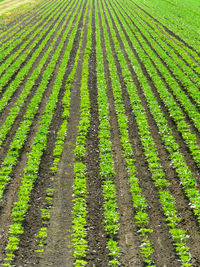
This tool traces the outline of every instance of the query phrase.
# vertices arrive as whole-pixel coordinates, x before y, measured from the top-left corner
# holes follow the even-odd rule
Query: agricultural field
[[[52,266],[56,267],[85,266],[93,267],[118,266],[142,267],[146,266],[169,267],[200,267],[200,81],[200,5],[198,0],[76,0],[42,0],[29,10],[5,24],[0,24],[0,240],[0,266],[13,267]],[[9,3],[16,4],[21,1],[0,0],[0,7]]]

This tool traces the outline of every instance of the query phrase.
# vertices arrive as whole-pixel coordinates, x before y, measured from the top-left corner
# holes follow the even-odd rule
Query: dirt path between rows
[[[55,186],[54,184],[55,193],[53,203],[53,207],[51,213],[50,223],[48,229],[48,240],[47,245],[43,254],[41,257],[39,266],[72,266],[73,262],[72,252],[71,245],[71,236],[70,232],[72,221],[72,217],[71,213],[73,202],[72,203],[73,189],[73,178],[74,174],[73,169],[74,157],[73,152],[75,147],[77,134],[77,126],[79,122],[80,115],[79,111],[80,107],[80,87],[82,65],[83,58],[81,55],[78,64],[77,70],[74,81],[72,85],[71,92],[71,99],[70,118],[68,124],[67,140],[66,141],[58,171],[56,175]],[[85,30],[83,40],[83,44],[81,50],[84,51],[86,46],[87,31],[85,27]],[[83,52],[80,54],[83,55]]]

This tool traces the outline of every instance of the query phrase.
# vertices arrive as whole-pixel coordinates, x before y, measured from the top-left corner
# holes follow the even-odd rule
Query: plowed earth
[[[123,101],[128,122],[128,131],[135,157],[136,175],[139,179],[139,185],[148,205],[149,227],[154,230],[149,237],[154,249],[153,258],[155,265],[159,267],[182,266],[167,225],[160,201],[157,189],[154,184],[142,143],[137,123],[131,105],[125,81],[122,74],[122,67],[118,59],[107,18],[105,8],[121,11],[124,17],[131,17],[124,4],[124,9],[120,9],[119,2],[123,5],[123,1],[106,1],[94,0],[92,10],[86,8],[86,1],[82,0],[83,5],[76,14],[53,71],[36,113],[17,162],[12,171],[12,178],[6,187],[0,206],[0,263],[2,267],[9,235],[9,228],[12,223],[12,207],[17,200],[21,181],[31,148],[38,129],[41,118],[53,88],[63,56],[71,36],[71,32],[78,22],[78,26],[67,66],[48,134],[47,144],[41,160],[36,182],[32,191],[29,203],[29,207],[23,222],[24,231],[20,238],[19,246],[11,266],[56,266],[64,267],[73,265],[72,224],[74,165],[74,153],[80,117],[80,92],[84,53],[86,48],[89,17],[89,12],[93,12],[92,21],[92,51],[90,56],[88,85],[91,117],[89,130],[87,135],[86,148],[87,153],[85,158],[88,196],[87,201],[87,237],[88,247],[85,259],[90,267],[99,266],[109,266],[109,253],[107,245],[107,234],[103,225],[104,217],[103,205],[104,201],[103,197],[100,172],[99,139],[99,119],[97,77],[96,66],[97,62],[96,47],[96,30],[95,15],[99,8],[99,2],[105,3],[103,9],[114,58],[118,73],[123,96]],[[32,74],[47,51],[60,27],[64,25],[62,32],[58,37],[34,85],[21,108],[4,141],[0,151],[0,169],[16,132],[24,118],[25,113],[29,104],[42,80],[42,76],[48,65],[67,27],[77,5],[73,6],[71,16],[66,20],[69,11],[63,5],[75,3],[75,0],[65,1],[56,0],[43,2],[31,12],[4,28],[0,35],[1,44],[6,44],[15,39],[15,35],[20,33],[24,27],[33,27],[37,21],[57,4],[56,11],[59,15],[56,19],[52,18],[43,28],[44,20],[36,27],[41,27],[41,31],[50,26],[47,32],[34,48],[30,50],[28,55],[8,80],[1,93],[0,97],[3,98],[11,83],[29,60],[50,30],[54,27],[60,16],[60,12],[65,15],[46,44],[21,83],[17,88],[0,115],[0,127],[4,124],[12,108],[24,89]],[[122,146],[120,140],[120,133],[115,106],[108,62],[108,56],[106,52],[102,20],[100,19],[101,38],[108,98],[111,130],[112,153],[116,175],[114,181],[117,194],[117,206],[120,217],[117,238],[119,249],[119,258],[120,266],[140,267],[146,266],[140,252],[141,240],[134,217],[135,213]],[[137,88],[137,92],[146,114],[150,132],[156,145],[157,152],[167,180],[171,183],[169,190],[175,200],[176,208],[181,219],[178,226],[186,231],[189,237],[186,243],[189,249],[192,266],[196,267],[200,266],[200,245],[199,225],[174,168],[169,158],[169,154],[161,138],[157,124],[152,115],[142,87],[124,46],[124,41],[120,36],[111,11],[109,15],[112,21],[115,32],[123,54]],[[187,164],[193,173],[199,189],[200,181],[199,167],[194,161],[192,156],[169,111],[160,96],[148,70],[134,47],[121,21],[121,28],[150,86],[179,146]],[[51,181],[51,168],[53,161],[53,152],[55,145],[57,133],[62,122],[62,103],[67,79],[75,63],[74,60],[79,46],[81,31],[83,31],[83,38],[75,76],[71,86],[70,113],[63,151],[55,178]],[[40,211],[46,207],[50,208],[50,216],[47,226],[47,237],[44,247],[44,252],[37,252],[39,239],[37,235],[43,224]],[[197,138],[198,146],[200,142],[200,133],[177,99],[176,103],[182,110],[192,132]],[[0,5],[0,14],[13,8],[26,1],[17,1],[5,0]],[[26,40],[34,33],[35,29],[27,36],[0,62],[0,66],[13,54],[17,52]],[[47,188],[53,189],[54,193],[51,207],[47,205],[45,198]],[[166,29],[164,35],[175,45],[176,35]],[[10,67],[14,66],[15,61],[30,47],[30,42],[11,63]],[[162,79],[170,92],[170,88],[158,69],[157,75],[158,79]],[[148,17],[150,24],[152,17],[137,5],[134,6]],[[134,10],[132,5],[135,1],[128,1],[130,5],[128,9],[134,14]],[[0,81],[9,71],[9,67],[0,75]],[[151,40],[144,40],[151,49]],[[82,19],[87,11],[85,25]],[[166,65],[170,72],[173,77],[173,71]],[[77,21],[79,12],[81,15],[79,21]],[[181,81],[176,78],[179,83],[181,89]],[[183,50],[186,43],[182,42]],[[131,22],[134,26],[134,16]]]

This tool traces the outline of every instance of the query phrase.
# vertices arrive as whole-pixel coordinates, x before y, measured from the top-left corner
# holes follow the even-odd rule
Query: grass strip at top
[[[200,165],[200,150],[197,144],[197,140],[196,135],[191,133],[190,126],[186,121],[184,114],[181,109],[177,104],[172,94],[168,90],[165,85],[163,81],[157,77],[158,75],[155,67],[154,67],[149,59],[148,60],[144,54],[143,56],[143,60],[147,69],[151,70],[149,74],[160,96],[170,115],[173,119],[176,125],[178,130],[181,134],[185,143],[188,147],[193,158],[199,167]],[[197,129],[200,131],[200,116],[198,110],[192,104],[183,91],[179,88],[180,89],[176,89],[178,95],[182,96],[182,102],[184,102],[184,107],[187,106],[188,115],[193,121]],[[148,46],[144,41],[140,35],[137,35],[140,43],[141,48],[143,48],[147,55],[151,54],[150,50]],[[170,81],[170,86],[173,86],[174,89],[179,87],[169,73],[166,80]],[[191,94],[196,96],[193,98],[199,99],[200,95],[197,87],[192,94],[192,89],[190,86]],[[133,30],[130,32],[136,36],[136,28],[128,27]],[[166,132],[171,132],[167,126],[167,119],[166,122]],[[154,64],[158,67],[161,63],[157,62]],[[165,117],[163,113],[160,108],[160,113],[162,113],[163,118]],[[129,25],[130,21],[128,19],[127,24]],[[156,51],[159,51],[159,48],[157,47]],[[151,44],[154,42],[151,40]],[[162,70],[165,71],[165,68]],[[151,98],[149,101],[151,101],[152,97]],[[141,29],[145,33],[146,32]],[[150,38],[146,37],[150,40]],[[164,58],[164,53],[163,56]]]
[[[199,87],[199,78],[197,74],[200,74],[200,70],[198,64],[197,65],[198,59],[196,63],[189,55],[186,51],[185,47],[179,43],[175,42],[175,40],[168,37],[166,33],[159,30],[153,20],[135,6],[131,5],[129,1],[124,1],[123,4],[126,8],[131,16],[132,21],[134,17],[134,23],[138,25],[139,29],[141,27],[145,29],[151,36],[166,52],[179,65],[180,69],[183,69],[186,74],[189,75],[190,79],[193,80]],[[132,11],[133,6],[134,8],[134,14]],[[198,55],[195,59],[196,61],[197,57],[199,59]],[[175,68],[176,64],[174,64]]]
[[[195,16],[195,13],[191,13],[189,18],[188,16],[187,17],[186,9],[183,8],[175,9],[170,5],[168,5],[168,3],[164,1],[159,1],[156,5],[156,1],[154,0],[148,3],[150,4],[148,11],[147,11],[149,15],[153,16],[156,21],[157,24],[161,25],[166,27],[170,33],[170,35],[175,35],[176,39],[180,38],[184,44],[191,47],[194,50],[198,53],[200,52],[199,45],[199,37],[197,25],[199,24],[199,20],[198,16],[200,15]],[[142,9],[146,11],[147,7],[142,3],[143,1],[134,0],[134,4],[135,2],[140,8],[142,5]],[[198,24],[194,25],[195,18],[198,23]],[[163,7],[161,9],[161,4],[165,3]],[[187,22],[188,18],[191,22]],[[175,13],[172,11],[176,10],[176,12]],[[196,30],[193,30],[195,26]],[[183,13],[181,14],[178,13]]]

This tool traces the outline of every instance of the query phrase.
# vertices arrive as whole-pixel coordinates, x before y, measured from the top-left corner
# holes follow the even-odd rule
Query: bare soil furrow
[[[62,114],[63,110],[62,105],[62,99],[64,94],[65,88],[64,82],[59,95],[58,105],[57,106],[54,114],[49,132],[49,137],[47,143],[46,149],[43,155],[40,166],[38,178],[35,184],[33,193],[32,194],[30,202],[31,204],[27,215],[25,224],[24,233],[20,243],[20,248],[17,254],[15,263],[17,266],[24,263],[24,266],[28,266],[36,264],[39,264],[40,258],[39,254],[34,251],[39,247],[37,247],[38,239],[34,238],[37,234],[42,226],[41,215],[41,209],[46,207],[46,203],[45,199],[46,195],[46,190],[50,185],[53,186],[53,181],[51,181],[51,173],[50,168],[53,162],[53,151],[56,139],[57,133],[60,127],[62,120]],[[66,80],[70,72],[73,67],[75,55],[78,47],[79,39],[79,32],[77,34],[73,48],[72,52],[71,50],[70,60],[67,67],[65,76],[64,81]]]
[[[103,212],[103,199],[102,188],[101,184],[102,182],[99,171],[99,140],[98,136],[99,132],[99,124],[97,92],[96,69],[96,57],[95,20],[95,15],[94,2],[93,5],[92,32],[92,51],[89,62],[89,78],[88,83],[90,98],[90,105],[91,107],[90,112],[91,116],[90,127],[88,131],[86,148],[87,146],[87,153],[85,161],[86,165],[87,173],[87,188],[88,192],[87,203],[87,229],[88,252],[86,258],[88,262],[88,266],[108,266],[108,250],[106,247],[106,233],[103,224],[104,215]]]
[[[72,217],[71,212],[73,205],[72,199],[73,191],[73,175],[74,177],[73,167],[74,157],[73,152],[76,144],[77,130],[77,126],[79,122],[80,114],[79,115],[80,105],[80,85],[82,65],[83,58],[80,56],[75,77],[71,89],[71,94],[70,117],[68,123],[68,128],[66,140],[64,147],[63,152],[53,186],[55,190],[54,197],[52,204],[51,217],[49,223],[47,244],[44,253],[40,257],[39,266],[72,266],[73,262],[72,252],[71,245],[71,231]],[[81,51],[84,51],[86,44],[86,27],[85,29],[83,43]],[[78,27],[81,28],[81,25]]]

